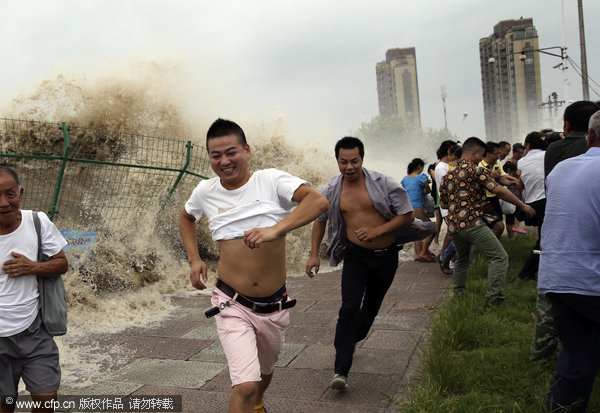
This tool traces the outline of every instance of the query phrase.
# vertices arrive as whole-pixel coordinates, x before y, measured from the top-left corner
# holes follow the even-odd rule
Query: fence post
[[[192,145],[191,141],[187,141],[186,148],[186,160],[184,165],[169,192],[165,198],[161,206],[161,211],[165,207],[168,201],[176,189],[181,180],[183,176],[186,172],[191,160],[191,153]]]
[[[52,202],[49,218],[52,222],[56,213],[56,207],[60,193],[65,170],[67,162],[70,149],[70,144],[67,127],[65,122],[61,122],[62,127],[65,145],[61,166],[54,193],[53,197]]]

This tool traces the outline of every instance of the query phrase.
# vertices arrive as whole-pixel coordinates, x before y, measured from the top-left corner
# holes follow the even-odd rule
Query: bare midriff
[[[250,297],[267,297],[275,293],[284,285],[286,280],[285,261],[285,237],[281,237],[274,241],[262,243],[259,248],[250,249],[242,239],[225,240],[219,241],[220,255],[218,267],[218,275],[220,279],[232,287],[241,294]]]
[[[368,242],[364,242],[358,239],[355,231],[361,228],[366,227],[373,228],[386,223],[387,221],[375,208],[364,185],[361,187],[350,187],[344,186],[340,197],[340,209],[344,218],[346,226],[347,236],[350,241],[355,244],[368,249],[378,249],[388,247],[395,243],[396,238],[393,233],[382,234]]]

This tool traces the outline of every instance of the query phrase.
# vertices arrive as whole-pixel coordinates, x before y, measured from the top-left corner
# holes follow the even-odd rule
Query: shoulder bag
[[[46,329],[51,336],[58,336],[66,334],[67,330],[67,310],[66,293],[62,276],[58,275],[57,277],[45,277],[37,276],[42,321]],[[34,225],[36,230],[38,242],[38,253],[37,262],[47,262],[50,258],[42,252],[42,248],[40,226],[40,222],[37,211],[33,211],[33,217]]]

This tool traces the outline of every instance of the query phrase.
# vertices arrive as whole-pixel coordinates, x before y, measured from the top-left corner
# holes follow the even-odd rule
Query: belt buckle
[[[380,257],[384,256],[387,252],[387,249],[385,248],[383,249],[376,249],[372,250],[372,253],[374,257]]]
[[[260,303],[252,301],[252,311],[255,312],[259,313],[259,311],[257,311],[257,308],[264,308],[270,304],[266,303]]]

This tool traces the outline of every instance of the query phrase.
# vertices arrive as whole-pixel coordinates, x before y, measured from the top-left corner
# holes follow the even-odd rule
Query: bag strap
[[[33,211],[33,221],[37,236],[38,246],[37,261],[39,262],[43,261],[42,255],[42,251],[41,230],[41,226],[39,217],[37,211]]]

